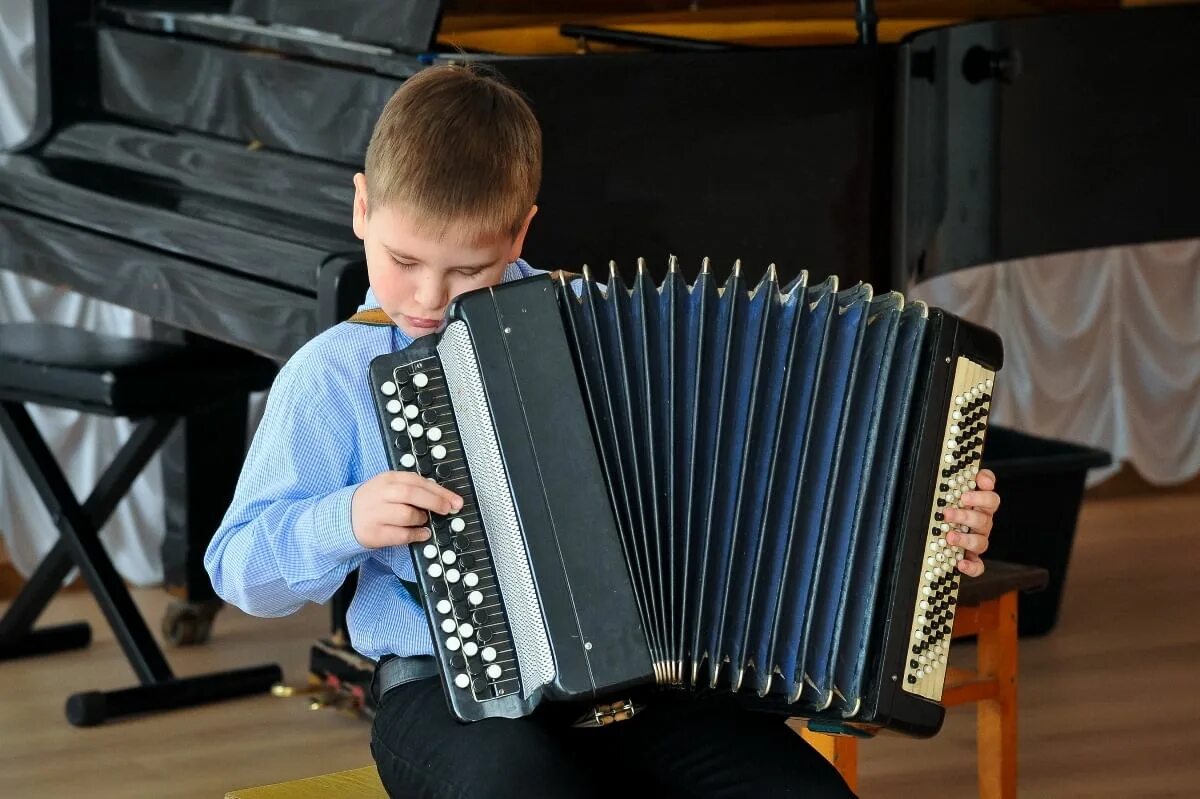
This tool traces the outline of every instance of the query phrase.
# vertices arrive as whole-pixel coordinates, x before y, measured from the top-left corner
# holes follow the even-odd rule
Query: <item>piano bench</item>
[[[1037,590],[1046,586],[1050,575],[1045,568],[985,560],[987,567],[981,578],[962,578],[951,640],[975,636],[977,641],[975,669],[949,668],[941,702],[948,708],[971,702],[976,703],[978,785],[980,799],[1011,799],[1017,796],[1017,696],[1018,656],[1017,599],[1020,592]],[[858,739],[852,736],[828,735],[801,728],[800,734],[837,767],[852,789],[857,790]]]
[[[295,780],[255,787],[234,790],[225,794],[225,799],[323,799],[328,796],[340,799],[387,799],[387,794],[374,765],[358,768]]]
[[[66,707],[67,719],[76,726],[91,726],[115,717],[198,704],[267,690],[283,676],[276,664],[176,679],[97,534],[147,463],[166,440],[179,419],[208,406],[269,387],[275,372],[275,364],[256,356],[234,357],[183,345],[116,337],[53,324],[0,324],[0,428],[57,527],[60,536],[0,620],[0,661],[86,647],[92,638],[88,624],[79,622],[37,629],[33,626],[72,568],[77,567],[104,614],[141,685],[109,692],[88,691],[69,696]],[[81,504],[25,407],[27,403],[137,420],[135,428],[85,500]],[[218,602],[199,623],[203,630],[195,640],[203,640]]]

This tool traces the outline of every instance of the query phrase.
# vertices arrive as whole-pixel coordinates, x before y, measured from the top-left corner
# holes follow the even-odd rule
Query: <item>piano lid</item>
[[[959,25],[912,35],[900,49],[896,159],[893,277],[895,288],[966,267],[1037,255],[1200,236],[1200,61],[1200,4],[1033,17]]]
[[[740,256],[749,279],[775,261],[784,276],[800,270],[870,280],[880,291],[970,266],[1018,257],[1200,235],[1200,163],[1196,148],[1197,88],[1188,77],[1200,73],[1200,6],[1088,10],[1084,13],[1043,13],[1046,8],[1091,8],[1112,3],[996,3],[1002,18],[962,23],[963,3],[879,2],[879,44],[761,47],[728,52],[651,52],[626,45],[584,55],[568,54],[475,53],[468,57],[493,64],[531,98],[546,135],[546,167],[539,216],[526,247],[533,263],[572,268],[614,259],[629,270],[639,255],[658,265],[676,253],[687,270],[709,255],[719,271]],[[256,35],[275,38],[276,50],[263,53],[263,40],[236,47],[223,33],[182,31],[183,7],[172,5],[173,22],[155,16],[151,0],[108,0],[102,5],[123,18],[98,30],[100,106],[121,119],[221,137],[357,168],[377,112],[400,81],[428,62],[464,57],[449,44],[474,13],[476,30],[511,31],[517,21],[606,23],[616,18],[596,9],[637,4],[585,0],[580,12],[539,11],[513,0],[511,13],[484,16],[480,2],[448,1],[435,53],[414,54],[321,31],[290,38],[264,22]],[[853,36],[855,3],[709,6],[696,13],[648,0],[649,12],[626,12],[627,27],[672,15],[688,21],[705,14],[727,26],[756,18],[764,25],[835,21]],[[952,23],[899,36],[884,24],[892,12],[906,25],[945,17]],[[648,27],[657,34],[701,38],[702,30]],[[744,45],[767,28],[744,28],[729,40]]]

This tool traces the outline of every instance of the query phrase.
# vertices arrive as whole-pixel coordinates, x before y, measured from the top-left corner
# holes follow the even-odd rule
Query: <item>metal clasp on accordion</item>
[[[581,716],[572,726],[582,728],[591,728],[605,726],[631,718],[643,708],[628,699],[611,703],[594,705],[589,711]]]

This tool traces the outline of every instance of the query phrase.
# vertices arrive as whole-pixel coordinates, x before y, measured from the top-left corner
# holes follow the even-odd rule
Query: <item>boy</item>
[[[778,718],[739,711],[721,702],[678,701],[649,707],[633,719],[596,729],[575,729],[548,707],[525,719],[458,724],[446,706],[423,611],[397,579],[415,580],[407,544],[428,540],[428,513],[445,514],[462,506],[458,496],[415,474],[388,471],[366,375],[371,359],[437,330],[450,300],[466,291],[540,273],[519,258],[532,219],[541,176],[541,135],[534,115],[518,94],[494,77],[469,67],[432,67],[407,80],[383,110],[368,149],[365,173],[354,176],[353,230],[364,242],[371,288],[364,306],[381,308],[393,326],[343,323],[314,338],[279,371],[231,505],[205,556],[217,594],[250,614],[275,617],[330,598],[353,568],[361,571],[347,621],[353,644],[363,655],[381,661],[374,680],[379,702],[370,745],[383,781],[391,796],[590,796],[642,787],[694,796],[848,796],[848,790],[835,770]],[[960,568],[978,575],[995,505],[994,477],[981,471],[972,510],[957,519],[975,530],[958,542],[971,552]]]

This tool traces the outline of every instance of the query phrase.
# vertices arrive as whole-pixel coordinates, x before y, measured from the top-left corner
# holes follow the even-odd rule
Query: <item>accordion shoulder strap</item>
[[[348,321],[352,323],[381,326],[394,326],[393,322],[381,308],[373,308],[360,311],[351,316]]]
[[[583,277],[582,274],[563,269],[550,271],[549,276],[554,282],[564,281],[568,283]]]

